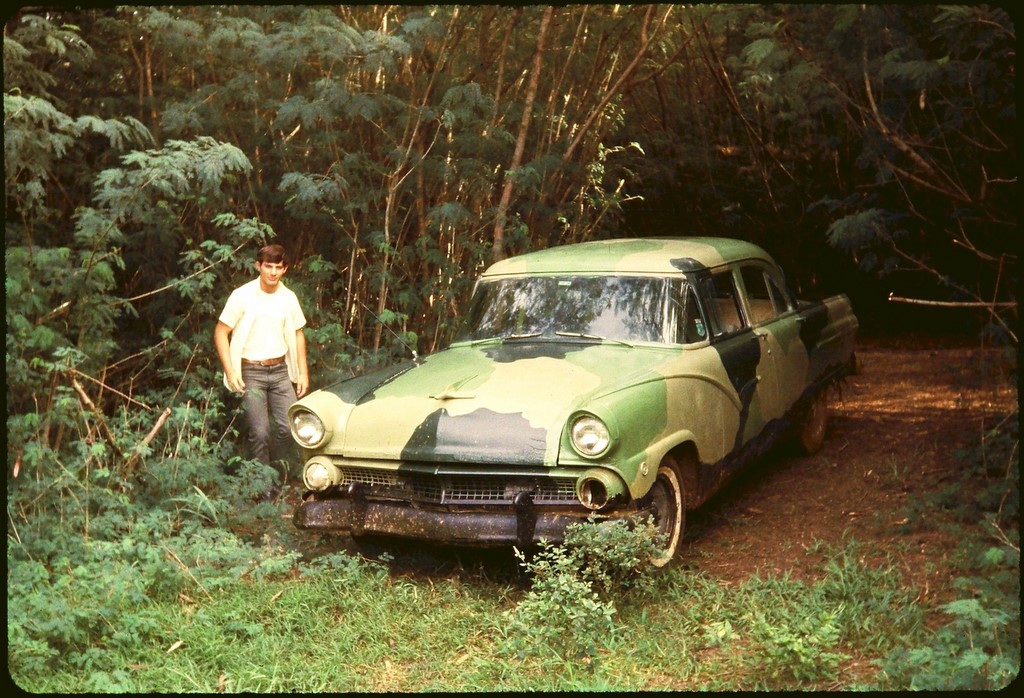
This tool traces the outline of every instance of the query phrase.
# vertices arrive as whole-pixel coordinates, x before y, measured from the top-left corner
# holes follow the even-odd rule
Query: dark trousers
[[[290,432],[286,410],[297,400],[294,387],[289,378],[286,364],[283,362],[270,367],[242,364],[242,376],[245,386],[242,403],[247,422],[250,457],[268,465],[284,461],[287,465],[296,453],[296,448]]]

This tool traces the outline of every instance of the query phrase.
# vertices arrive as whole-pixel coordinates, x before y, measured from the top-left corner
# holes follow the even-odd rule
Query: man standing
[[[295,400],[306,394],[309,388],[305,340],[303,331],[306,321],[295,294],[280,281],[288,269],[283,246],[273,243],[260,249],[256,258],[258,278],[234,290],[229,297],[214,330],[215,347],[224,371],[224,383],[227,388],[243,394],[243,407],[247,421],[250,457],[268,465],[284,461],[286,469],[293,447],[286,411]],[[272,500],[278,489],[275,485],[266,496]]]

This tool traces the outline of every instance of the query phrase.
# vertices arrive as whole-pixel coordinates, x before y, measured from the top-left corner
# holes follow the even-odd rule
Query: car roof
[[[749,242],[734,239],[710,237],[676,237],[678,238],[622,239],[595,241],[554,247],[528,253],[494,263],[483,273],[483,278],[520,274],[599,273],[675,274],[720,266],[732,262],[748,259],[757,259],[774,265],[773,260],[763,249]]]

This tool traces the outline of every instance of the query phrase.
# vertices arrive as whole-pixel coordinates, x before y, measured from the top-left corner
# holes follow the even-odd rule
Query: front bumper
[[[357,488],[351,488],[342,496],[318,498],[310,493],[294,512],[293,523],[300,529],[347,531],[356,536],[370,534],[448,544],[477,547],[493,547],[511,545],[525,547],[544,541],[561,542],[568,524],[585,521],[592,516],[599,521],[631,518],[643,513],[629,507],[596,514],[582,506],[536,506],[527,493],[522,493],[511,506],[490,506],[430,507],[401,501],[368,498]]]

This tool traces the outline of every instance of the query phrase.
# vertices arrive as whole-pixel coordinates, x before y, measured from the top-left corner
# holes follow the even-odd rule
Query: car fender
[[[656,478],[658,467],[668,454],[675,452],[681,448],[691,449],[693,453],[699,457],[700,449],[696,435],[687,429],[682,429],[650,445],[646,452],[643,466],[638,469],[638,478],[631,483],[630,494],[635,499],[641,498],[649,492]],[[684,479],[689,484],[690,479],[689,473],[684,473]]]
[[[603,394],[590,400],[578,411],[592,414],[606,422],[615,442],[606,455],[598,459],[584,459],[573,452],[568,432],[574,415],[568,415],[562,441],[559,463],[563,465],[601,465],[616,470],[626,482],[632,497],[643,497],[654,482],[658,466],[665,455],[688,442],[711,463],[723,458],[735,443],[740,424],[741,406],[727,380],[691,372],[663,374]]]

